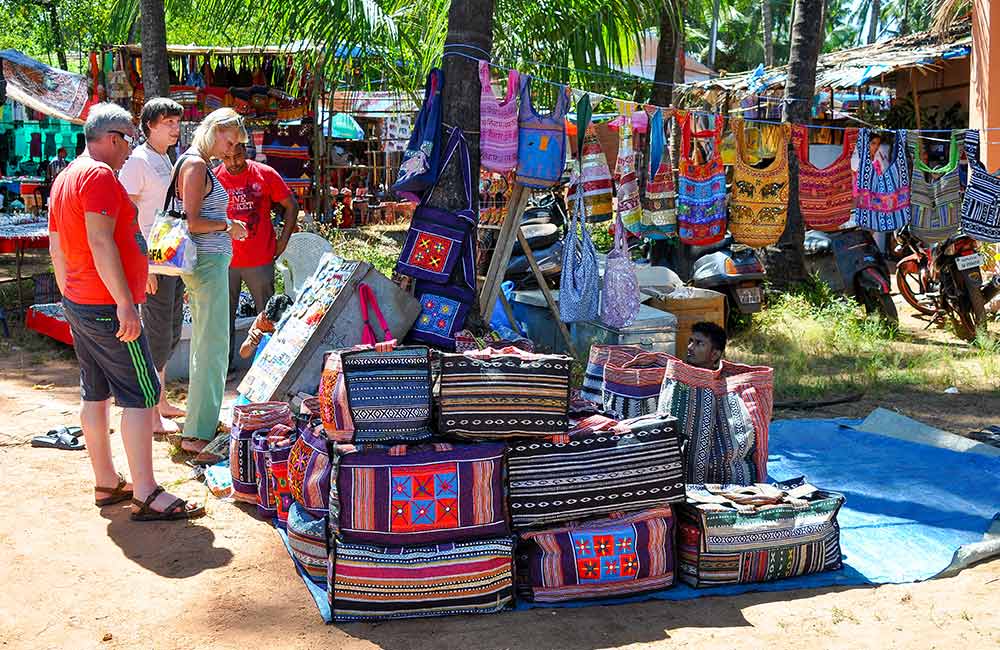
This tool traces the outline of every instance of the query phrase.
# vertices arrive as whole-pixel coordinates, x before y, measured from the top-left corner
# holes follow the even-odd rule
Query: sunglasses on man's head
[[[131,148],[135,147],[137,142],[136,138],[121,131],[115,130],[110,130],[107,132],[119,135]]]

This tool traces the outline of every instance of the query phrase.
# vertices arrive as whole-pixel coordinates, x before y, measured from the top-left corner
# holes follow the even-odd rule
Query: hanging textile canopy
[[[6,91],[8,98],[49,116],[79,124],[83,123],[91,101],[90,89],[87,77],[51,67],[32,58],[16,50],[0,50],[0,63],[6,83]]]

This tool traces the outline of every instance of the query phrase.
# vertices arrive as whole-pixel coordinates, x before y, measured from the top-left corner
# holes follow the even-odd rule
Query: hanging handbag
[[[567,199],[568,203],[575,204],[578,192],[582,190],[584,205],[583,219],[591,223],[609,221],[613,215],[613,185],[611,173],[596,128],[590,121],[592,112],[589,99],[589,95],[585,94],[577,104],[577,135],[579,166],[578,183],[571,184]]]
[[[441,158],[442,104],[443,71],[434,67],[429,73],[426,81],[424,101],[415,123],[395,181],[392,186],[392,190],[411,201],[418,203],[423,192],[435,184],[439,174]]]
[[[644,237],[651,239],[665,239],[676,236],[677,231],[676,210],[676,195],[671,156],[664,133],[665,119],[663,110],[658,108],[649,120],[648,141],[649,154],[647,158],[645,191],[642,200],[641,232]]]
[[[559,310],[560,320],[567,323],[593,320],[598,317],[600,309],[600,281],[596,250],[585,222],[584,192],[579,189],[583,185],[582,174],[577,173],[576,210],[570,210],[569,221],[563,247],[562,270],[560,278]]]
[[[421,304],[421,311],[407,338],[409,342],[422,343],[448,350],[455,350],[457,333],[463,329],[471,307],[475,300],[475,292],[462,282],[458,282],[447,285],[417,280],[414,285],[415,295],[419,297]]]
[[[475,229],[478,219],[472,208],[472,186],[468,147],[462,130],[456,128],[451,130],[442,166],[447,167],[458,153],[457,163],[461,168],[466,201],[466,208],[453,212],[445,209],[432,207],[428,204],[437,186],[436,182],[429,184],[425,199],[415,210],[396,268],[398,273],[420,279],[447,284],[454,268],[462,254],[471,232]]]
[[[601,319],[604,324],[614,328],[624,328],[631,324],[639,312],[640,304],[640,292],[634,263],[632,262],[627,244],[627,237],[621,214],[620,208],[616,220],[614,247],[607,255],[601,294]]]
[[[619,130],[620,141],[615,173],[617,184],[617,217],[631,233],[641,234],[642,207],[639,191],[636,158],[633,142],[633,132],[631,115],[623,115],[622,124]]]
[[[184,212],[173,209],[176,199],[176,181],[182,163],[179,159],[174,167],[162,209],[158,211],[148,237],[147,253],[149,260],[149,274],[177,276],[192,273],[197,262],[197,249],[188,229],[187,217]]]

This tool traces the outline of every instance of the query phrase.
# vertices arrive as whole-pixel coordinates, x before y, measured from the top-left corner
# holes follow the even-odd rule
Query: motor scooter
[[[898,312],[892,299],[890,277],[887,263],[870,232],[859,228],[849,228],[832,232],[806,230],[804,251],[807,270],[816,274],[834,290],[853,297],[864,306],[869,314],[879,314],[890,323],[898,325]]]
[[[713,290],[722,293],[726,296],[726,321],[728,324],[730,314],[738,313],[750,315],[761,310],[763,301],[763,283],[766,273],[763,263],[755,250],[734,244],[731,236],[727,235],[724,239],[710,246],[691,246],[690,254],[694,261],[690,283],[694,287]]]

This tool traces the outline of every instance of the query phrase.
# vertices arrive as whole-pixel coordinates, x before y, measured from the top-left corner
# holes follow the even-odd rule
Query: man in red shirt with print
[[[228,219],[242,222],[246,227],[248,235],[243,241],[233,241],[233,256],[230,266],[229,280],[230,292],[230,334],[232,339],[241,286],[245,282],[254,301],[256,311],[260,312],[274,293],[274,262],[286,248],[290,237],[296,230],[299,207],[290,189],[275,169],[267,165],[247,159],[245,145],[237,144],[232,155],[224,158],[224,167],[216,172],[217,177],[229,194]],[[280,237],[276,237],[271,218],[272,208],[276,203],[283,208],[283,225]]]
[[[137,138],[130,113],[115,104],[98,104],[91,108],[84,129],[87,151],[59,174],[52,187],[49,206],[50,252],[80,367],[82,427],[95,476],[95,504],[100,507],[132,499],[134,520],[187,519],[204,515],[205,509],[168,493],[155,482],[152,464],[152,410],[159,400],[160,386],[136,305],[144,302],[148,268],[145,242],[138,225],[136,208],[115,175],[129,156]],[[110,446],[110,396],[123,410],[121,427],[132,483],[116,472]]]

